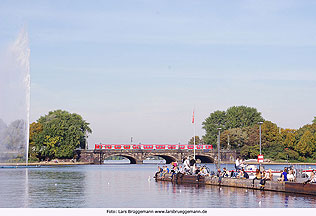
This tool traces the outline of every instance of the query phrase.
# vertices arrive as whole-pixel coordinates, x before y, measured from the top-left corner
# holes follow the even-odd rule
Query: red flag
[[[194,110],[193,113],[192,123],[194,123]]]

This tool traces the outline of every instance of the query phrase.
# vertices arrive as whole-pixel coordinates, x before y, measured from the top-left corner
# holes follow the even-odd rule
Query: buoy
[[[57,186],[57,183],[55,183],[55,186]]]
[[[111,182],[108,182],[108,186],[110,183]]]
[[[261,208],[261,201],[258,202],[260,203],[258,203]]]
[[[150,175],[148,178],[148,181],[151,181]]]
[[[220,192],[222,189],[223,188],[220,188]]]
[[[248,190],[244,191],[247,192],[248,192]]]

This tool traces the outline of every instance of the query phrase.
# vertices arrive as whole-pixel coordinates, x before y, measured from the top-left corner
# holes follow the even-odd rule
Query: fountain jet
[[[23,28],[14,42],[10,44],[4,53],[0,57],[0,162],[26,162],[26,166],[28,163],[29,135],[29,123],[30,101],[30,52],[28,36],[25,28]]]

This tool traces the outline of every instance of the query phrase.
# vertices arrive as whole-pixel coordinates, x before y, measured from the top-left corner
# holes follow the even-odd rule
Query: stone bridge
[[[107,150],[103,149],[101,150],[76,150],[77,155],[77,159],[82,162],[90,162],[96,164],[103,164],[104,159],[114,156],[121,156],[129,159],[131,164],[142,164],[144,160],[150,157],[158,156],[166,160],[167,165],[172,162],[181,162],[184,158],[189,156],[193,156],[193,150],[182,150],[178,149],[168,150],[145,150],[141,149],[129,150]],[[218,158],[217,157],[218,154],[216,150],[196,150],[196,159],[200,159],[202,163],[217,163]],[[222,162],[234,162],[236,159],[236,151],[232,151],[222,150],[220,153]]]

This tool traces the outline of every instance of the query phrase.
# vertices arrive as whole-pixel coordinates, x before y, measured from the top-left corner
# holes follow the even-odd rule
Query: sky
[[[96,0],[84,1],[76,0],[32,1],[0,0],[0,49],[15,40],[23,27],[27,29],[30,44],[31,90],[31,123],[52,110],[61,109],[80,114],[89,123],[93,131],[89,138],[89,149],[96,143],[129,143],[133,136],[133,143],[186,143],[193,135],[192,112],[195,108],[196,135],[201,136],[206,132],[202,129],[202,122],[215,110],[225,110],[232,106],[246,105],[257,108],[264,118],[273,122],[283,128],[298,128],[311,122],[315,117],[316,69],[316,1],[300,0],[232,0],[228,1],[170,0],[153,1],[149,0]]]

